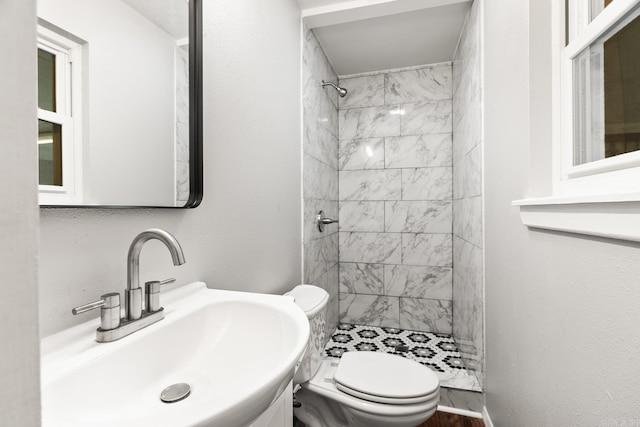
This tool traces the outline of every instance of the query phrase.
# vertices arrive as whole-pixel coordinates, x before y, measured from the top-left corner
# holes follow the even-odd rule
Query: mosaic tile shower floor
[[[399,355],[411,359],[431,368],[439,378],[441,386],[465,390],[482,391],[475,376],[467,372],[453,338],[447,335],[384,327],[367,326],[350,324],[340,324],[326,345],[325,352],[326,357],[340,358],[344,352],[353,351],[376,351]]]

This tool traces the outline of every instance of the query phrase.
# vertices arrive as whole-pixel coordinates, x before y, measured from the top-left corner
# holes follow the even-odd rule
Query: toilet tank
[[[295,302],[305,313],[309,321],[310,329],[310,335],[307,347],[303,355],[299,366],[294,376],[294,384],[301,384],[312,378],[320,366],[324,349],[325,325],[326,306],[330,295],[324,290],[316,286],[303,284],[297,286],[285,295],[291,296],[295,298]]]

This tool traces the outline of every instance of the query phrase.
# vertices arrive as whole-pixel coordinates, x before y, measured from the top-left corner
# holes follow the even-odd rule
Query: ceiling
[[[325,6],[331,5],[349,3],[353,0],[297,0],[299,5],[301,9],[310,9]]]
[[[313,30],[338,75],[343,76],[353,74],[451,61],[454,53],[464,20],[471,4],[470,0],[297,0],[303,9],[302,14],[306,24]]]
[[[186,38],[188,34],[189,23],[188,4],[185,0],[121,0],[125,3],[176,39]]]

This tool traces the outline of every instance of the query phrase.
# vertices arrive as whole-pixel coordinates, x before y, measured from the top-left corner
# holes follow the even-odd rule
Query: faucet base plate
[[[101,328],[96,329],[96,341],[100,343],[112,342],[122,338],[161,320],[164,318],[164,310],[161,306],[159,310],[151,313],[144,311],[141,318],[136,320],[130,320],[122,319],[119,327],[111,330],[104,330]]]

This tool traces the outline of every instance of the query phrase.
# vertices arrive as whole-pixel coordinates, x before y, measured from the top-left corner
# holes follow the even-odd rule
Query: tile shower
[[[452,112],[451,63],[422,68],[340,79],[340,85],[350,89],[350,96],[340,99],[339,142],[339,226],[340,314],[342,322],[418,330],[452,334]]]
[[[339,84],[350,92],[340,99],[334,90],[322,89],[320,82],[339,80],[312,32],[305,28],[303,56],[303,173],[305,282],[321,286],[330,293],[328,338],[338,325],[366,325],[379,332],[387,328],[452,335],[458,344],[459,356],[478,380],[482,381],[482,197],[479,57],[478,2],[473,3],[453,62],[340,77]],[[327,216],[339,219],[339,226],[329,225],[322,234],[313,226],[315,215],[321,208]],[[472,381],[473,386],[464,388],[478,390],[481,384]]]
[[[322,209],[327,217],[338,218],[338,97],[335,91],[322,89],[321,80],[337,82],[337,77],[312,31],[305,29],[304,38],[303,69],[303,219],[304,282],[324,288],[330,295],[328,306],[327,328],[330,332],[336,328],[339,320],[338,257],[338,229],[335,224],[327,226],[324,233],[320,233],[315,224],[315,215]]]
[[[175,49],[176,91],[175,98],[176,102],[175,113],[175,157],[176,169],[175,173],[176,177],[176,206],[182,206],[188,201],[190,189],[189,187],[189,112],[188,50],[189,46],[188,43],[178,42]]]
[[[482,384],[483,378],[484,345],[483,322],[484,305],[483,236],[482,155],[483,151],[481,70],[480,59],[481,41],[479,23],[481,1],[475,0],[468,14],[453,62],[453,215],[453,335],[456,340],[467,369],[473,371]]]

